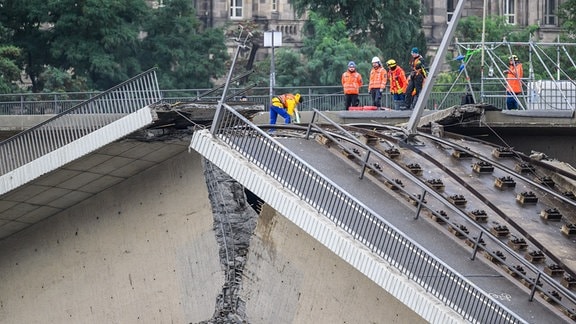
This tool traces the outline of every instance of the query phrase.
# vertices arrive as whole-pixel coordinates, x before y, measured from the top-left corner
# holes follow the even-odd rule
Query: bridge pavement
[[[279,138],[280,142],[343,189],[377,213],[383,218],[440,259],[467,278],[507,307],[531,323],[565,323],[565,317],[536,298],[533,302],[529,301],[529,291],[518,283],[512,281],[497,269],[487,264],[482,257],[477,256],[475,262],[470,259],[472,250],[466,247],[455,238],[448,236],[436,224],[423,217],[415,220],[415,207],[411,206],[408,202],[404,202],[388,190],[367,178],[360,179],[358,170],[342,158],[338,158],[332,153],[314,140],[308,140],[297,138]]]

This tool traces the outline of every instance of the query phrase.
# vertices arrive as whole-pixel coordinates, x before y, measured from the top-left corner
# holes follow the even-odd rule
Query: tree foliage
[[[86,80],[85,78],[74,75],[65,70],[59,69],[48,65],[39,77],[40,82],[44,85],[45,92],[81,92],[87,90]]]
[[[559,8],[558,12],[558,16],[562,19],[563,23],[562,26],[566,31],[570,38],[573,40],[576,38],[576,0],[566,0]]]
[[[122,1],[106,0],[87,0],[82,2],[74,0],[48,0],[47,5],[51,24],[49,50],[53,65],[64,70],[72,69],[76,75],[87,77],[92,87],[99,89],[105,89],[119,83],[140,72],[140,66],[136,58],[136,54],[138,50],[138,37],[142,21],[148,8],[143,0],[126,0]]]
[[[381,51],[373,45],[367,44],[360,46],[353,43],[350,38],[344,22],[336,22],[332,23],[327,19],[313,13],[309,13],[309,19],[306,23],[304,28],[303,47],[298,51],[291,49],[280,49],[275,59],[276,83],[277,87],[290,87],[294,88],[311,85],[318,86],[340,86],[341,76],[346,69],[349,61],[355,61],[358,70],[363,77],[366,84],[368,80],[368,74],[371,68],[371,57],[376,56],[381,56]],[[259,71],[269,73],[269,61],[259,63]],[[261,73],[261,80],[264,80]]]
[[[47,30],[43,23],[49,21],[47,13],[48,12],[45,1],[39,0],[20,1],[16,0],[3,0],[0,12],[0,23],[6,31],[7,38],[3,40],[0,45],[9,44],[18,48],[22,51],[17,62],[18,66],[24,67],[25,71],[32,83],[33,90],[39,90],[41,87],[38,82],[38,78],[45,66],[50,64],[47,52],[49,41]]]
[[[455,37],[462,42],[478,42],[482,39],[483,21],[481,17],[476,16],[462,17],[457,26]],[[509,37],[513,30],[511,25],[506,23],[505,17],[494,16],[496,17],[488,17],[485,21],[485,42],[501,42],[504,37]]]
[[[17,61],[21,54],[21,50],[14,46],[8,45],[0,46],[0,93],[8,93],[13,91],[16,87],[16,83],[20,80],[21,70],[19,66],[17,65]]]
[[[0,30],[5,37],[0,38],[0,47],[13,46],[21,50],[15,64],[23,69],[31,81],[33,92],[58,91],[64,87],[66,91],[91,90],[105,90],[151,67],[159,67],[160,87],[210,87],[212,79],[223,74],[227,55],[222,31],[217,29],[201,30],[190,1],[182,0],[165,1],[166,7],[155,9],[149,7],[145,0],[26,0],[0,0]],[[61,73],[68,73],[70,80],[66,76]]]
[[[417,0],[350,0],[346,1],[336,0],[293,0],[292,3],[300,16],[308,9],[321,17],[327,19],[329,24],[335,24],[343,22],[351,40],[356,44],[360,45],[368,43],[374,45],[382,52],[383,60],[393,58],[402,64],[410,59],[410,48],[417,46],[425,53],[426,45],[424,35],[421,28],[421,1]]]
[[[207,88],[212,87],[212,80],[222,75],[225,71],[225,63],[228,58],[223,29],[209,29],[205,31],[200,31],[200,26],[190,1],[186,0],[173,0],[166,3],[166,7],[153,11],[143,28],[147,31],[147,36],[142,40],[141,62],[145,68],[158,67],[161,86],[169,88]]]

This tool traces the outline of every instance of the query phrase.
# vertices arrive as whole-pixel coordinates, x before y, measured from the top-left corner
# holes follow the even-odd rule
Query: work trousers
[[[345,94],[345,110],[349,110],[349,107],[352,106],[359,106],[359,103],[358,94]]]
[[[285,121],[285,124],[290,124],[291,122],[291,118],[289,114],[287,113],[286,109],[271,105],[270,108],[270,124],[276,124],[277,120],[277,116],[279,115],[283,117]]]
[[[381,89],[371,89],[370,91],[370,95],[372,99],[373,106],[380,107],[381,107],[381,104],[382,94],[380,90]]]
[[[506,105],[508,110],[514,110],[518,109],[519,105],[517,100],[516,98],[521,94],[519,93],[515,93],[508,91],[507,90],[507,94]]]

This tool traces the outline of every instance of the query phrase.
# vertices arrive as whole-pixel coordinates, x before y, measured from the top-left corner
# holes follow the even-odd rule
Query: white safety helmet
[[[379,63],[381,62],[379,58],[376,56],[374,57],[373,57],[371,62],[374,63]]]

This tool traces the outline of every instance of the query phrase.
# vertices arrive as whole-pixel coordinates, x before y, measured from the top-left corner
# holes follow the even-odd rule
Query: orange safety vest
[[[289,94],[284,94],[276,96],[280,101],[285,108],[288,100],[295,100],[295,96],[293,94],[287,93]]]
[[[341,82],[344,89],[344,94],[359,94],[359,89],[363,84],[361,75],[357,72],[353,72],[347,71],[342,74]]]
[[[377,68],[373,68],[370,72],[369,87],[368,85],[369,90],[376,89],[383,89],[386,87],[387,79],[387,71],[381,66]]]
[[[276,96],[272,98],[272,105],[277,107],[286,109],[288,114],[292,116],[297,105],[297,101],[298,101],[295,95],[290,93],[286,93],[288,94],[284,94]]]
[[[388,72],[389,81],[390,85],[390,92],[393,94],[401,94],[405,93],[407,86],[407,81],[404,70],[399,66],[395,66],[397,67],[393,71],[391,68]]]
[[[423,57],[420,55],[414,58],[411,58],[410,62],[410,66],[412,70],[415,70],[418,63],[421,63],[422,67],[422,73],[425,78],[427,75],[427,73],[424,66]]]
[[[509,68],[507,71],[507,91],[512,92],[517,94],[522,92],[522,83],[521,79],[523,78],[523,68],[521,63],[517,63],[515,64],[510,64]]]

